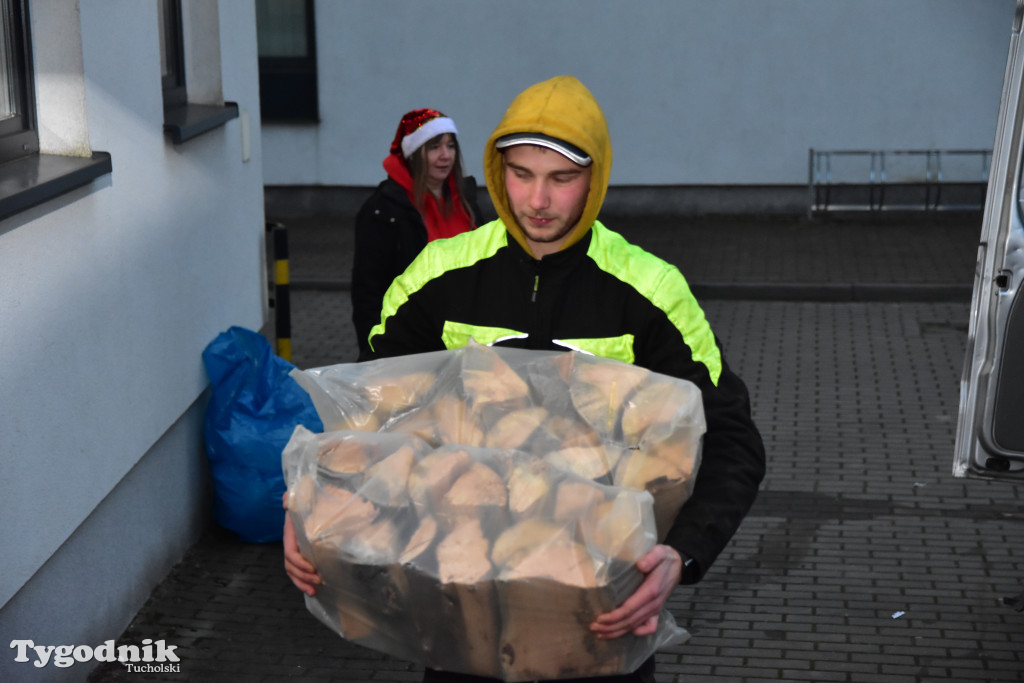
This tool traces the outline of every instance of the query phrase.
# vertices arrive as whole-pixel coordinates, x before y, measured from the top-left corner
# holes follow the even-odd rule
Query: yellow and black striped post
[[[273,224],[272,231],[275,263],[274,264],[275,306],[275,330],[277,355],[286,360],[291,361],[292,354],[291,335],[289,283],[290,285],[288,243],[287,230],[282,224]]]

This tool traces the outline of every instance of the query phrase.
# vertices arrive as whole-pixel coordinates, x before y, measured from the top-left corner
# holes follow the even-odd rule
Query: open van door
[[[953,476],[1024,481],[1024,219],[1024,174],[1022,168],[1024,133],[1024,48],[1021,44],[1021,29],[1024,18],[1024,0],[1018,0],[1014,19],[997,123],[976,269],[965,360],[962,379],[953,471]]]

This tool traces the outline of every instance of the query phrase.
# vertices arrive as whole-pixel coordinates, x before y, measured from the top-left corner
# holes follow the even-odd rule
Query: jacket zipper
[[[535,303],[537,298],[537,294],[539,289],[539,274],[535,274],[533,287],[531,299],[531,303]]]

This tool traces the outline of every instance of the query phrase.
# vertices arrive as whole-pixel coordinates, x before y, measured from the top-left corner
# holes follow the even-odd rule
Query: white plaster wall
[[[596,96],[608,118],[614,148],[613,185],[807,183],[808,149],[991,148],[1015,0],[649,0],[640,4],[607,0],[522,0],[515,2],[464,0],[417,4],[398,0],[356,0],[345,2],[316,2],[321,126],[266,125],[262,131],[266,184],[374,185],[384,176],[380,166],[402,112],[424,105],[440,109],[457,120],[469,172],[481,177],[482,146],[512,98],[527,85],[564,72],[578,76]]]
[[[133,0],[83,0],[80,6],[87,120],[91,148],[111,153],[114,173],[94,185],[0,223],[0,463],[0,499],[5,501],[4,525],[0,525],[0,606],[6,602],[200,395],[208,383],[200,354],[208,342],[232,324],[259,329],[263,310],[263,211],[259,140],[252,141],[253,159],[244,163],[239,119],[181,145],[172,145],[164,134],[158,51],[156,3]],[[258,117],[254,4],[246,0],[219,0],[224,96]],[[131,552],[112,546],[110,552]]]

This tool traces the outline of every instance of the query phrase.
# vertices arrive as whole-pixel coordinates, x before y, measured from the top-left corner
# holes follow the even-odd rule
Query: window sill
[[[42,154],[32,155],[0,164],[0,220],[6,219],[31,207],[59,196],[112,172],[111,154],[104,152],[94,152],[91,157],[74,157]]]
[[[164,117],[164,129],[170,136],[174,144],[180,144],[223,125],[228,121],[239,116],[239,111],[237,103],[225,102],[224,106],[212,105],[187,104],[166,111]]]

